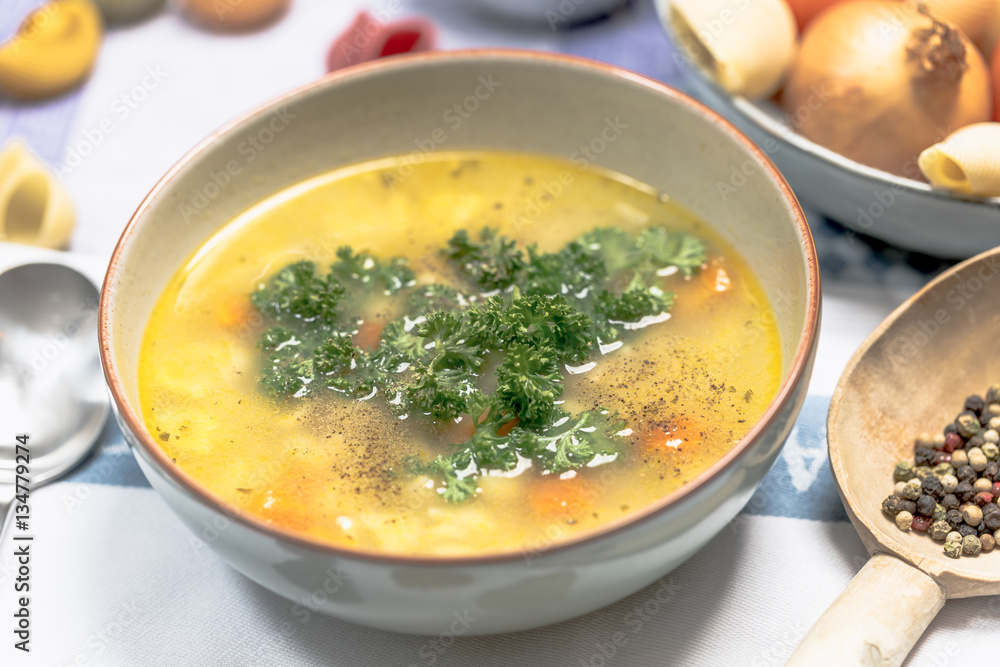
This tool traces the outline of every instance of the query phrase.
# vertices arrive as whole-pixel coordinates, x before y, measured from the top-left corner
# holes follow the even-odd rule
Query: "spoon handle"
[[[901,665],[910,650],[945,603],[944,590],[927,574],[894,556],[878,553],[872,557],[809,631],[786,665],[793,667],[872,665],[888,667]]]

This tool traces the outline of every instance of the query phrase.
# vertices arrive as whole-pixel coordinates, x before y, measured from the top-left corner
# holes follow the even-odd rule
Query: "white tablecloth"
[[[561,625],[510,635],[440,641],[369,630],[315,614],[292,615],[293,604],[244,579],[191,536],[147,484],[113,423],[106,428],[96,456],[66,480],[37,489],[31,497],[35,536],[31,574],[32,652],[14,651],[14,548],[9,538],[0,547],[0,643],[0,665],[164,665],[547,665],[781,665],[814,621],[864,563],[866,555],[838,500],[826,459],[824,424],[830,396],[847,358],[883,317],[928,279],[939,263],[864,242],[819,219],[813,220],[824,276],[821,344],[809,397],[781,458],[743,514],[700,553],[652,587],[607,608]],[[99,275],[124,224],[147,191],[184,152],[225,121],[280,92],[322,75],[325,49],[361,6],[391,10],[397,3],[295,0],[291,13],[271,29],[236,37],[204,33],[167,12],[143,24],[109,32],[93,77],[79,93],[28,109],[0,102],[0,142],[13,133],[24,134],[39,153],[60,167],[81,214],[72,249]],[[439,22],[443,48],[498,45],[566,51],[609,60],[670,81],[677,75],[648,2],[638,2],[611,20],[559,32],[488,23],[456,1],[416,0],[403,3],[398,15],[420,12]],[[909,664],[941,666],[995,660],[1000,629],[1000,597],[950,601],[912,653]],[[8,33],[33,0],[3,0],[0,37]],[[25,257],[21,248],[0,248],[0,268]],[[0,437],[11,438],[18,425],[1,424]]]

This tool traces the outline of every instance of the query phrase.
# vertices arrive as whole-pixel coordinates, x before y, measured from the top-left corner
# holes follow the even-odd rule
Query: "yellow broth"
[[[411,167],[409,159],[372,162],[332,172],[272,197],[225,226],[174,275],[152,312],[140,352],[139,391],[145,423],[164,451],[180,468],[219,499],[284,530],[339,546],[402,555],[470,555],[541,549],[632,513],[683,486],[725,455],[759,418],[777,390],[782,372],[778,336],[763,289],[739,253],[708,226],[664,196],[621,175],[540,156],[499,153],[441,153]],[[663,288],[677,293],[670,320],[633,332],[621,348],[596,357],[592,370],[567,375],[563,408],[573,413],[599,406],[618,412],[632,431],[624,455],[612,462],[556,476],[534,470],[481,477],[480,494],[462,503],[445,503],[431,478],[401,473],[405,459],[447,453],[466,424],[432,426],[424,419],[397,419],[375,401],[350,401],[332,393],[303,400],[275,400],[260,389],[258,339],[266,324],[248,300],[251,290],[289,262],[307,258],[326,268],[342,244],[383,257],[406,256],[420,284],[445,281],[453,274],[440,250],[457,229],[491,227],[525,245],[536,242],[542,251],[554,251],[592,227],[616,226],[634,233],[651,224],[687,231],[707,242],[709,261],[693,279],[676,274],[663,279]],[[396,317],[399,313],[375,312],[371,319]]]

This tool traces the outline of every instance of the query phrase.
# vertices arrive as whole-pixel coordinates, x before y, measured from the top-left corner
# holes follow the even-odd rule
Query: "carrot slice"
[[[533,482],[529,491],[529,501],[533,510],[540,515],[549,517],[568,518],[586,511],[594,497],[594,490],[590,482],[578,475],[568,479],[561,479],[556,476],[547,476]]]

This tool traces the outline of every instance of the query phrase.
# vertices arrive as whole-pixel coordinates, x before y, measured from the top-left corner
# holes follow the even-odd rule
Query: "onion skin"
[[[965,34],[980,50],[981,54],[988,58],[990,54],[988,48],[989,34],[991,27],[991,20],[997,8],[999,0],[922,0],[934,16],[954,24],[960,28]]]
[[[805,30],[806,26],[812,19],[826,8],[844,0],[788,0],[788,3],[791,8],[796,20],[800,32]]]
[[[852,0],[830,7],[812,22],[803,37],[800,54],[792,70],[781,101],[793,127],[807,138],[852,160],[897,175],[922,180],[916,159],[922,151],[965,125],[990,120],[992,104],[988,67],[979,52],[960,31],[919,11],[916,4],[887,1]]]

